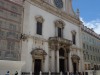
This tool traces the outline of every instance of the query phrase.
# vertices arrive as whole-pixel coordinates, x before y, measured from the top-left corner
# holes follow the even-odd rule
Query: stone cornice
[[[92,36],[98,39],[99,41],[100,39],[100,35],[95,32],[94,31],[94,30],[87,27],[83,25],[82,24],[81,29],[82,31],[87,33]]]
[[[71,23],[76,24],[74,25],[80,26],[81,22],[79,19],[73,16],[70,16],[72,15],[65,13],[67,12],[62,11],[59,9],[55,7],[54,7],[51,5],[47,3],[42,0],[30,0],[32,1],[27,1],[30,3],[48,12],[57,16],[58,17],[70,22]]]

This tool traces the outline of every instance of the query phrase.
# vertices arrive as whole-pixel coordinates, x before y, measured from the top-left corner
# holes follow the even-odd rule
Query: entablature
[[[78,26],[80,26],[81,22],[79,19],[79,18],[76,17],[66,13],[66,12],[59,10],[61,9],[56,8],[53,6],[42,0],[30,0],[29,2],[34,5],[48,12],[50,12],[50,13],[55,15],[61,18],[74,24]]]

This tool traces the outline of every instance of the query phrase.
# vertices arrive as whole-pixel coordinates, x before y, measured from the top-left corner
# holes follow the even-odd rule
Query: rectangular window
[[[89,47],[87,44],[87,49],[88,51]]]
[[[37,22],[37,34],[42,35],[42,23],[41,22]]]
[[[16,6],[12,5],[14,6],[11,6],[11,8],[13,11],[17,11],[18,10]]]
[[[5,36],[5,32],[1,30],[0,31],[0,38],[4,38]]]
[[[9,27],[9,29],[16,31],[16,25],[12,24],[10,24]]]
[[[92,54],[91,56],[91,61],[92,59]]]
[[[15,48],[15,42],[9,41],[7,43],[7,49],[10,50],[14,50]]]
[[[17,17],[17,14],[15,13],[11,13],[12,18],[13,17]]]
[[[88,64],[88,70],[90,70],[90,64]]]
[[[95,55],[94,57],[94,62],[95,60]]]
[[[86,60],[86,55],[84,53],[84,60]]]
[[[1,55],[1,50],[0,52],[0,57]]]
[[[58,27],[58,37],[62,37],[62,29]]]
[[[89,54],[88,56],[88,61],[89,59]]]
[[[90,45],[90,50],[92,50],[91,47]]]
[[[87,64],[85,64],[85,70],[87,70]]]
[[[2,1],[0,1],[0,6],[4,6],[4,2]]]
[[[76,44],[76,35],[72,35],[73,44]]]
[[[2,25],[2,21],[0,19],[0,28]]]
[[[83,49],[85,49],[85,43],[83,43]]]

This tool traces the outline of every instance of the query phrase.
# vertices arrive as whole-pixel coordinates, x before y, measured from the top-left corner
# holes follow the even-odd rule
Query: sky
[[[100,34],[100,0],[72,0],[73,2],[73,8],[75,12],[77,8],[80,10],[80,16],[81,22],[82,20],[85,25],[86,26],[90,28],[93,28],[96,33]]]

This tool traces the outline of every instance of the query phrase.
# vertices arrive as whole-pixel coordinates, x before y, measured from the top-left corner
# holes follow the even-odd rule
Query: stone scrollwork
[[[71,60],[72,58],[72,62],[79,63],[80,57],[77,55],[72,55]]]
[[[45,50],[38,48],[34,48],[36,49],[32,49],[31,53],[33,60],[36,59],[43,59],[43,62],[45,60],[45,56],[48,54],[45,52]]]
[[[71,31],[72,35],[76,35],[76,31],[74,30]]]
[[[41,23],[45,22],[44,21],[43,17],[41,16],[35,16],[36,21],[40,22]]]
[[[56,20],[55,23],[56,28],[57,27],[64,28],[65,24],[64,21],[60,20]]]
[[[25,34],[21,34],[20,36],[20,40],[21,38],[24,42],[27,38],[27,35]]]
[[[46,11],[51,13],[65,20],[75,24],[79,26],[82,22],[79,20],[80,19],[75,16],[72,16],[68,14],[65,14],[67,13],[60,10],[56,10],[58,9],[54,7],[49,4],[43,0],[31,0],[32,4],[33,4],[38,7],[44,10],[46,10]]]

